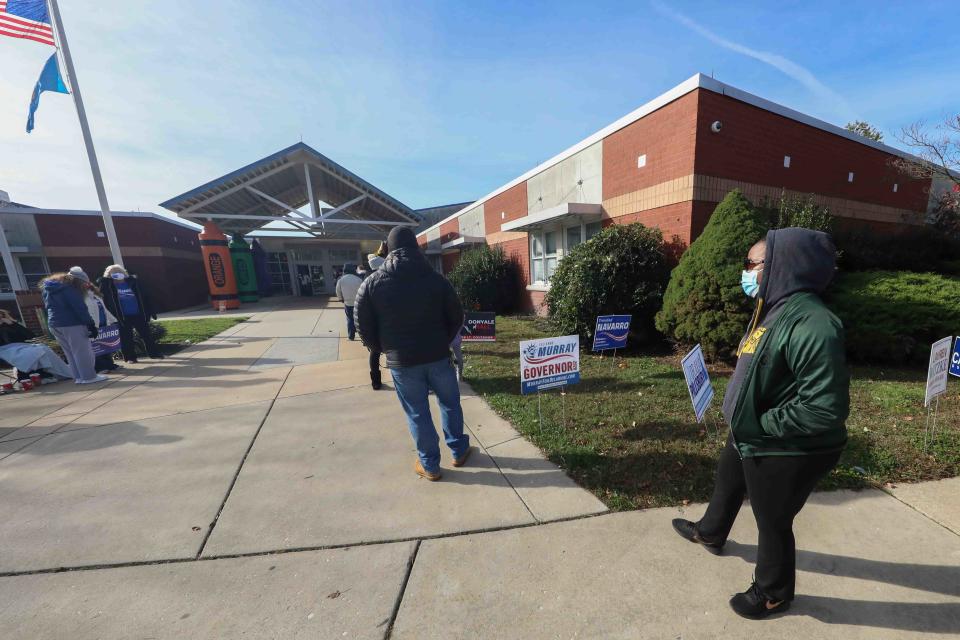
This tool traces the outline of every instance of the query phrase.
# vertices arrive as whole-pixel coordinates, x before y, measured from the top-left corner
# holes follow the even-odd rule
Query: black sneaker
[[[771,600],[762,594],[754,582],[745,592],[737,594],[730,599],[729,603],[734,612],[743,617],[751,619],[763,619],[787,611],[790,606],[790,601],[784,600],[778,602]]]
[[[715,555],[721,555],[723,544],[713,543],[701,538],[696,528],[696,523],[685,519],[676,518],[672,520],[673,527],[680,536],[690,541],[702,545],[706,550]]]

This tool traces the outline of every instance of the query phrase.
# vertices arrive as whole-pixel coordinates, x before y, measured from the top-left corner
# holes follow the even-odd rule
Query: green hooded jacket
[[[842,450],[847,440],[846,422],[849,412],[849,376],[846,364],[843,326],[840,321],[824,304],[820,296],[832,279],[835,270],[836,250],[827,233],[791,228],[768,232],[763,275],[754,317],[738,352],[740,359],[724,404],[730,406],[728,419],[735,444],[742,457],[820,454]]]

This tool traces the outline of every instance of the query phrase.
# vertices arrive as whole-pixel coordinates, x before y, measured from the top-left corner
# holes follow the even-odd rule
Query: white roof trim
[[[0,213],[7,214],[52,215],[85,216],[91,216],[102,217],[102,211],[86,210],[50,209],[11,206],[7,207],[0,206]],[[201,231],[202,227],[186,220],[149,212],[111,211],[111,216],[118,217],[152,218],[196,231]]]
[[[502,224],[501,231],[521,231],[556,222],[569,217],[594,217],[599,220],[602,215],[602,205],[595,203],[566,203]]]
[[[895,148],[869,139],[842,128],[741,90],[703,74],[698,73],[585,139],[560,153],[517,178],[424,230],[419,235],[431,230],[521,183],[565,159],[696,89],[701,88],[725,95],[765,110],[890,154],[916,161],[921,161],[915,156]],[[505,224],[503,230],[507,230]]]
[[[486,242],[485,238],[474,236],[462,236],[441,245],[441,249],[444,250],[458,247],[467,244],[467,245],[478,244],[485,244]]]

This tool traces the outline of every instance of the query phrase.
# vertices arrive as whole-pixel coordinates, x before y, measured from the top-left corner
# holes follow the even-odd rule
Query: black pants
[[[792,528],[793,521],[819,480],[829,472],[839,460],[840,452],[826,454],[795,456],[767,456],[742,459],[730,439],[722,452],[719,460],[714,491],[706,512],[697,525],[698,532],[707,541],[725,543],[746,495],[749,499],[757,522],[759,536],[756,567],[754,577],[760,591],[772,601],[793,600],[795,592],[795,540]]]
[[[142,315],[125,317],[119,324],[121,343],[121,350],[125,361],[137,360],[137,356],[136,345],[134,341],[134,328],[144,342],[149,357],[157,357],[159,353],[157,346],[150,333],[147,319]]]
[[[380,379],[380,362],[381,352],[370,351],[369,356],[369,367],[371,375],[378,380]]]

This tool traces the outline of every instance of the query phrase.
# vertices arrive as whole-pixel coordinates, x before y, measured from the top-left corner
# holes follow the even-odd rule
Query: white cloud
[[[657,0],[652,0],[651,4],[660,13],[672,19],[721,47],[762,62],[775,68],[804,86],[824,102],[826,106],[845,118],[851,118],[853,111],[845,99],[818,79],[811,71],[781,55],[771,52],[753,49],[720,36],[686,16],[669,8]]]

